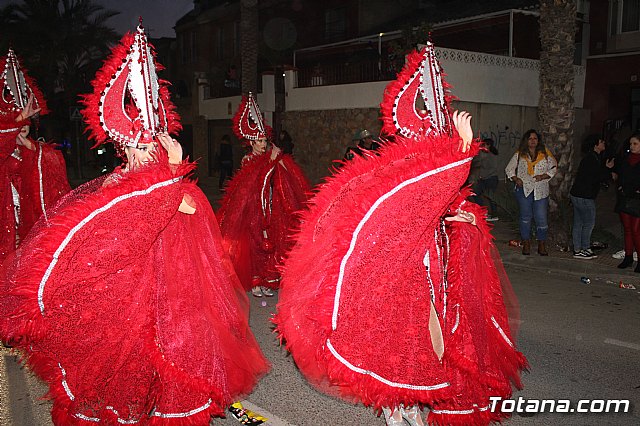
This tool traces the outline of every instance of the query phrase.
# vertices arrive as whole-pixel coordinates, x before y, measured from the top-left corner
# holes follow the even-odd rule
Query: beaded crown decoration
[[[236,113],[232,119],[233,124],[232,127],[235,135],[242,141],[246,143],[250,141],[254,141],[262,137],[271,138],[272,128],[264,123],[264,118],[260,109],[252,93],[250,91],[248,96],[244,96],[240,104]]]
[[[453,98],[449,91],[450,87],[444,79],[444,73],[436,56],[433,44],[429,41],[420,52],[415,51],[408,55],[406,64],[403,69],[398,75],[396,80],[388,85],[385,91],[381,108],[383,125],[382,132],[389,134],[399,133],[405,137],[412,138],[433,134],[451,134],[452,129],[450,105]]]
[[[7,55],[0,62],[0,80],[2,87],[2,93],[0,99],[0,114],[6,115],[19,113],[26,106],[30,96],[34,95],[34,100],[33,107],[41,109],[39,115],[44,115],[49,112],[43,94],[21,65],[19,59],[12,48],[9,48]]]
[[[127,146],[134,147],[141,143],[150,143],[158,132],[167,132],[175,134],[181,129],[175,107],[170,99],[167,82],[159,79],[156,72],[163,68],[155,62],[155,53],[152,46],[148,41],[141,21],[135,33],[126,33],[119,44],[113,48],[112,53],[97,73],[93,82],[94,92],[83,97],[85,107],[82,111],[91,136],[96,142],[94,147],[111,140],[121,156]]]

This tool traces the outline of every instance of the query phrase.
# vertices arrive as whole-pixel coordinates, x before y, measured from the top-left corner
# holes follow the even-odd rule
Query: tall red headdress
[[[11,47],[6,55],[0,62],[0,79],[2,86],[2,95],[0,99],[0,114],[9,115],[15,115],[21,111],[26,105],[31,95],[34,94],[34,108],[41,108],[40,115],[48,114],[46,102],[42,93],[35,83],[35,81],[28,76],[26,70],[21,67],[19,59]]]
[[[242,101],[239,106],[237,111],[232,120],[233,123],[232,128],[236,136],[243,141],[254,141],[262,137],[271,138],[272,128],[264,123],[264,118],[256,101],[251,92],[247,96],[243,97]]]
[[[155,53],[152,46],[148,41],[141,23],[134,34],[129,33],[124,36],[97,74],[93,82],[94,92],[83,97],[85,107],[82,111],[92,138],[96,140],[95,147],[111,139],[121,155],[127,146],[135,147],[140,142],[149,143],[158,132],[177,133],[181,128],[175,108],[170,99],[166,81],[159,80],[156,71],[162,69],[155,61]]]
[[[399,133],[406,137],[415,139],[419,136],[434,134],[451,134],[453,127],[451,120],[450,102],[454,98],[449,92],[449,86],[443,78],[444,73],[436,57],[433,44],[429,42],[420,52],[412,52],[407,58],[407,63],[394,82],[387,86],[381,105],[381,110],[383,125],[382,132],[389,134]]]

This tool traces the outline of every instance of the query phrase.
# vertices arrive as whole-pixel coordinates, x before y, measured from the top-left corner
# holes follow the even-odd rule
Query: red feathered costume
[[[194,164],[169,165],[166,152],[160,147],[154,153],[155,161],[134,169],[119,169],[107,177],[94,180],[67,194],[49,214],[48,221],[40,220],[4,271],[0,285],[0,330],[3,338],[24,352],[28,365],[49,384],[49,396],[53,401],[52,419],[56,425],[121,424],[158,425],[208,425],[211,416],[223,415],[226,405],[249,393],[269,367],[248,327],[248,301],[223,247],[215,216],[203,192],[185,177],[193,170]],[[146,40],[140,27],[135,42],[124,57],[137,63],[136,51]],[[94,112],[101,95],[99,84],[94,95],[86,96],[87,114]],[[196,211],[189,215],[178,209],[184,201]],[[136,133],[145,140],[146,127],[134,127]],[[168,98],[162,100],[161,109],[172,110]],[[142,73],[131,73],[129,84],[140,84],[134,79]],[[147,105],[141,111],[153,116],[153,109]],[[114,124],[109,113],[104,118],[107,125]],[[106,65],[123,60],[116,55]]]
[[[2,78],[2,87],[6,94],[0,101],[0,203],[0,234],[0,265],[8,254],[15,250],[16,246],[25,238],[37,220],[51,208],[61,196],[69,192],[70,188],[67,178],[65,161],[61,153],[49,145],[28,139],[32,148],[16,144],[16,139],[22,126],[31,124],[28,119],[18,123],[16,118],[28,102],[29,95],[34,97],[33,102],[40,110],[40,116],[48,113],[46,103],[41,92],[35,83],[20,66],[18,59],[11,48],[8,55],[1,60]]]
[[[19,222],[19,210],[20,200],[19,196],[20,180],[20,167],[19,150],[16,154],[16,139],[19,129],[16,125],[15,120],[8,121],[0,120],[0,266],[7,255],[15,250],[19,242],[17,231],[17,225]]]
[[[0,226],[2,233],[0,240],[0,264],[5,259],[27,235],[37,220],[53,206],[61,196],[69,192],[70,188],[67,178],[65,162],[60,152],[48,144],[38,142],[30,139],[33,149],[16,145],[16,132],[9,132],[0,136],[3,147],[0,159],[0,181],[2,209],[0,216]]]
[[[285,263],[276,319],[277,329],[300,369],[310,382],[323,391],[379,409],[418,406],[431,406],[429,421],[438,424],[486,424],[505,415],[488,410],[490,396],[511,396],[511,383],[520,384],[519,371],[526,366],[526,360],[515,348],[503,299],[503,274],[481,207],[464,201],[468,193],[460,190],[468,175],[471,160],[478,150],[477,143],[465,154],[458,147],[460,138],[454,128],[452,136],[423,130],[433,123],[439,109],[431,106],[428,124],[407,125],[409,138],[396,135],[396,143],[386,144],[374,158],[356,157],[320,186],[307,211],[303,212],[296,242]],[[458,209],[475,214],[477,224],[444,221],[444,217],[456,215]],[[401,79],[417,78],[414,66],[423,57],[414,55]],[[403,81],[399,88],[405,92],[412,85]],[[393,92],[391,102],[404,99]],[[413,112],[414,91],[408,104]],[[438,345],[445,351],[438,356]]]
[[[218,215],[222,235],[233,263],[244,287],[247,291],[256,286],[263,286],[274,289],[279,288],[279,273],[277,268],[292,244],[288,233],[298,225],[297,211],[303,208],[308,196],[309,184],[302,171],[290,155],[280,153],[274,158],[269,151],[261,155],[250,154],[243,159],[242,166],[226,187]],[[242,103],[234,121],[234,129],[240,137],[248,137],[241,130],[250,127],[244,120],[253,111],[258,122],[262,119],[254,99],[250,97]],[[255,128],[255,137],[269,134],[269,128],[264,128],[260,121],[260,128]]]

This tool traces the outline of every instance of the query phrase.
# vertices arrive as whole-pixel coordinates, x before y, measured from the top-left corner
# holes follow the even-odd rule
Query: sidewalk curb
[[[581,277],[585,276],[593,279],[597,277],[605,280],[630,282],[639,287],[640,279],[640,273],[636,273],[631,269],[622,270],[615,268],[609,268],[597,263],[587,260],[559,258],[551,256],[542,257],[536,254],[525,256],[514,250],[503,248],[499,248],[500,255],[505,266],[516,267],[521,267],[542,272],[545,274],[554,273]]]

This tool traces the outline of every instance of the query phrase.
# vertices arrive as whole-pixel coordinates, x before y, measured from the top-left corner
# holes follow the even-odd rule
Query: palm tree
[[[0,46],[5,51],[10,43],[43,91],[51,107],[54,117],[68,122],[68,107],[77,103],[77,95],[90,91],[90,83],[95,73],[110,50],[110,45],[119,39],[117,33],[105,24],[106,20],[120,13],[105,8],[91,0],[23,0],[8,5],[0,11],[0,25],[5,29]]]
[[[550,219],[554,240],[565,245],[569,242],[568,199],[573,171],[573,147],[574,143],[573,126],[575,118],[574,103],[574,63],[576,24],[576,0],[540,0],[540,33],[541,43],[540,66],[540,98],[538,110],[538,119],[544,140],[558,160],[558,170],[556,176],[550,181]]]
[[[255,93],[257,89],[258,40],[258,0],[241,0],[241,19],[240,23],[241,39],[241,89],[244,96],[249,92]]]

